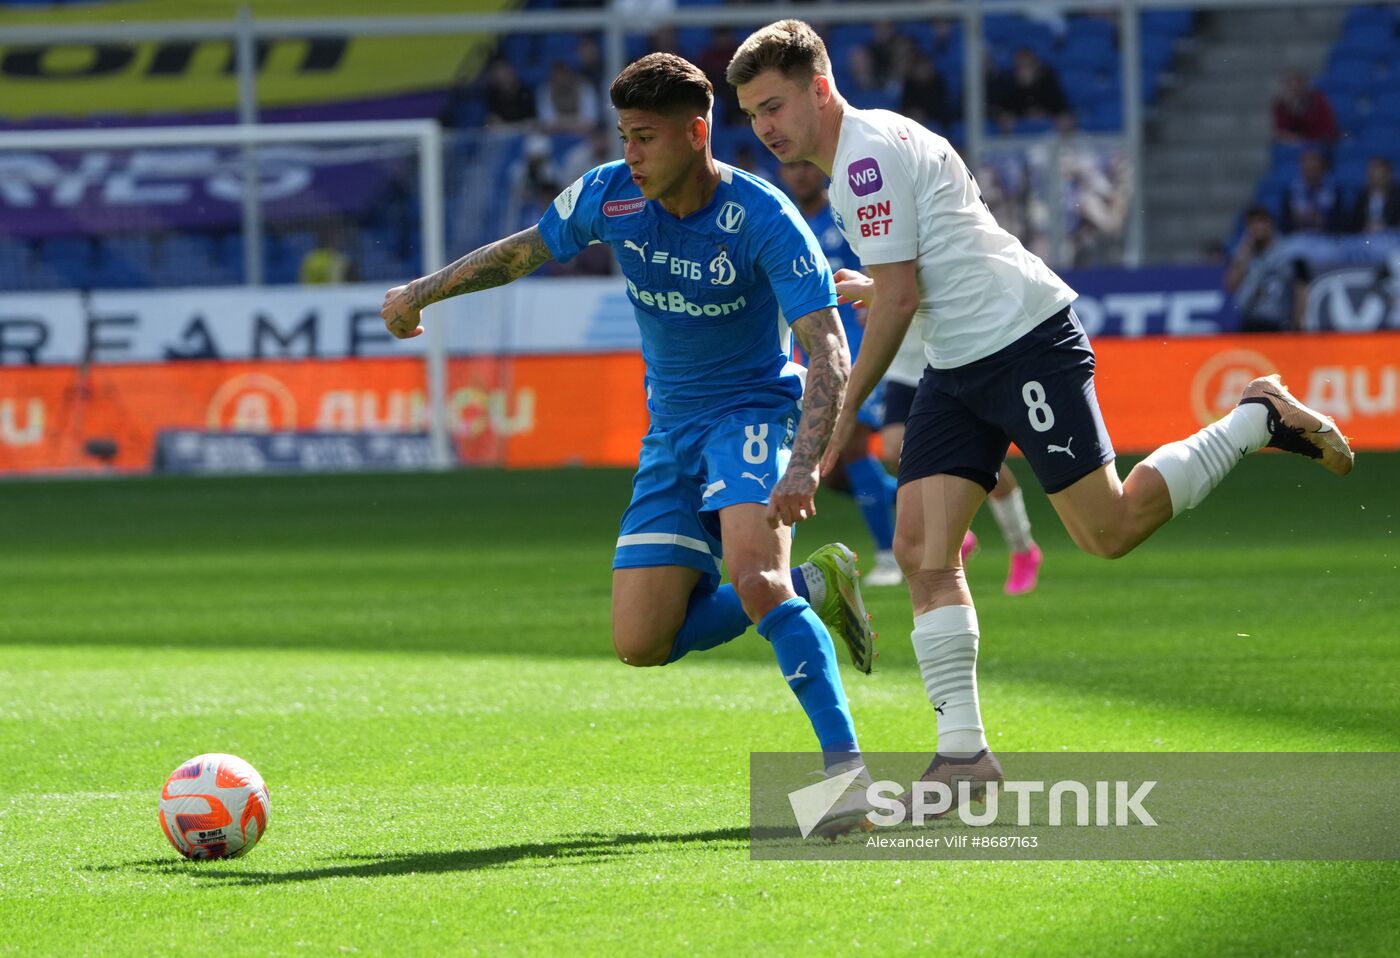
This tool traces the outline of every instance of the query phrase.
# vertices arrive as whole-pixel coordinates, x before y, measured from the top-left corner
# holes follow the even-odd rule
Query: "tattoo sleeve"
[[[804,468],[814,468],[822,456],[842,407],[851,366],[849,350],[842,325],[835,308],[826,308],[803,316],[792,325],[808,355],[809,365],[803,401],[803,412],[794,442],[792,462]]]
[[[526,275],[554,257],[536,227],[531,227],[471,252],[443,269],[414,281],[411,287],[412,298],[420,308],[457,295],[502,286]]]

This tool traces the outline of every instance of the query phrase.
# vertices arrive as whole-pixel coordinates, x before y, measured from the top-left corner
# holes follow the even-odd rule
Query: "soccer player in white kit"
[[[807,23],[787,19],[757,30],[736,51],[726,72],[757,137],[782,163],[808,159],[832,177],[830,199],[838,224],[868,273],[836,276],[841,295],[869,303],[864,340],[828,450],[839,450],[854,424],[854,414],[894,357],[911,321],[920,323],[928,362],[909,415],[900,463],[895,551],[910,588],[914,617],[913,644],[938,727],[938,745],[924,781],[984,783],[1001,779],[1001,768],[987,747],[974,676],[980,631],[958,552],[973,516],[992,486],[1011,440],[1021,449],[1075,543],[1089,553],[1110,558],[1124,555],[1175,515],[1198,504],[1243,456],[1267,445],[1308,456],[1338,475],[1351,471],[1353,454],[1334,422],[1296,401],[1272,375],[1249,383],[1234,411],[1186,439],[1159,447],[1120,481],[1094,390],[1092,348],[1071,308],[1076,293],[994,220],[966,166],[947,140],[893,111],[852,109],[838,93],[825,45]]]

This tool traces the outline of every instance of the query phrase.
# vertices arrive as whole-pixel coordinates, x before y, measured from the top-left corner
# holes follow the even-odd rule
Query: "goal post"
[[[155,150],[206,147],[240,147],[246,149],[273,146],[373,143],[409,143],[415,150],[419,217],[418,241],[421,266],[425,274],[441,268],[445,263],[444,180],[443,135],[439,122],[429,119],[353,122],[324,122],[198,126],[162,126],[100,129],[0,132],[0,163],[24,154],[49,154],[82,151]],[[424,352],[427,414],[433,468],[448,469],[454,460],[447,416],[447,330],[442,323],[427,323]],[[243,190],[257,192],[257,171],[254,163],[243,166]]]

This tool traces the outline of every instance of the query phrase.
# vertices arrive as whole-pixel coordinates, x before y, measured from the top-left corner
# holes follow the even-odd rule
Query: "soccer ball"
[[[187,859],[210,859],[240,856],[252,848],[265,832],[270,810],[268,790],[261,776],[250,764],[231,754],[209,753],[197,756],[183,763],[170,774],[162,790],[159,803],[159,822],[168,840]]]

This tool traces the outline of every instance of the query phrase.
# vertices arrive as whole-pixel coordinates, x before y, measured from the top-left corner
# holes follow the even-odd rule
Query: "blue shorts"
[[[994,487],[1010,442],[1016,442],[1047,494],[1057,493],[1116,458],[1097,403],[1093,377],[1095,358],[1087,336],[1072,310],[1067,307],[1010,345],[982,359],[954,369],[928,369],[920,383],[907,422],[899,472],[899,484],[938,474],[956,475],[979,483],[989,491]]]
[[[701,571],[707,588],[717,588],[721,580],[722,548],[717,510],[741,503],[767,504],[772,487],[788,465],[799,415],[796,403],[781,407],[757,408],[713,421],[660,427],[653,423],[643,440],[638,470],[634,478],[632,499],[622,517],[613,564],[614,569],[679,565]]]
[[[903,425],[907,420],[916,392],[916,386],[890,380],[881,383],[884,403],[882,426]]]
[[[857,411],[857,422],[873,430],[879,430],[884,423],[885,409],[885,383],[880,382]]]

